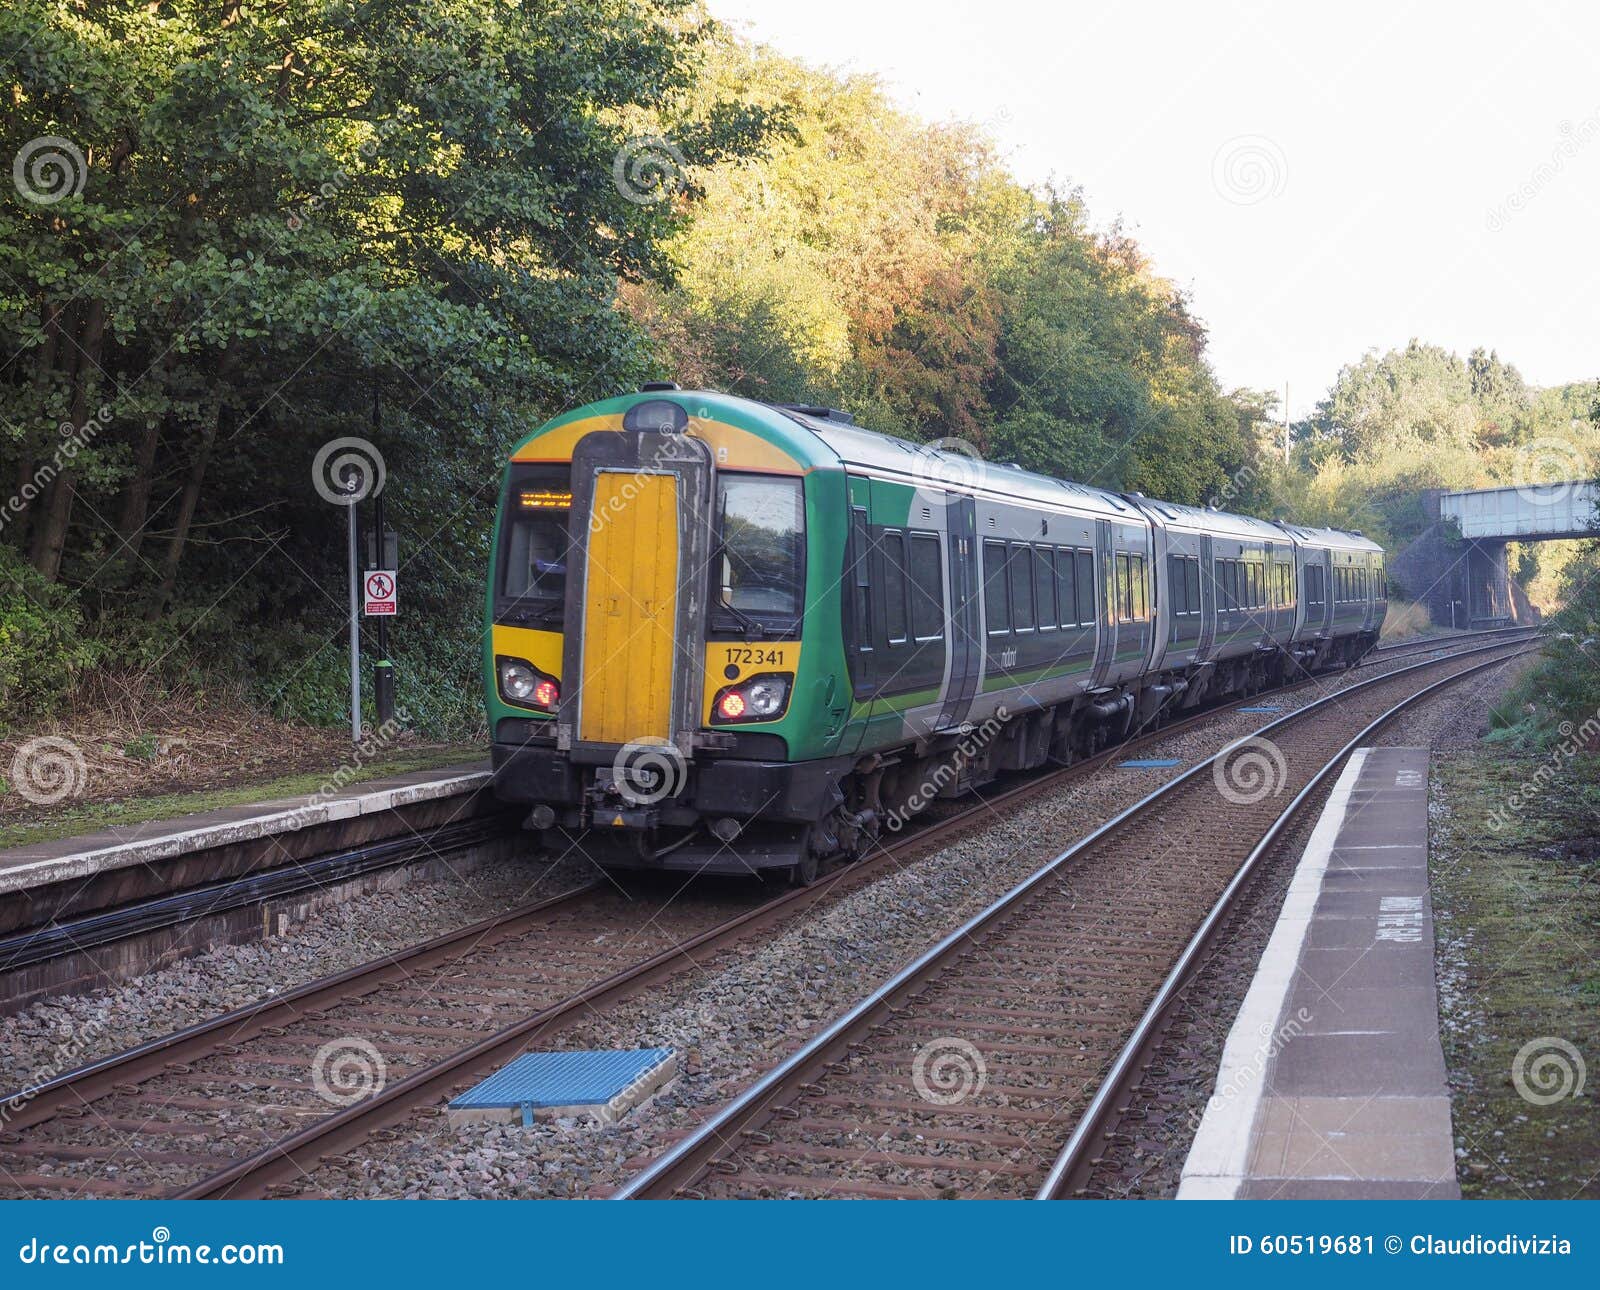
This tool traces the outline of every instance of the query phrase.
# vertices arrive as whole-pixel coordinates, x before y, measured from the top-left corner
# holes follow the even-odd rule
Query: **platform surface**
[[[1427,748],[1358,749],[1345,768],[1299,863],[1276,927],[1228,1039],[1214,1090],[1184,1169],[1178,1198],[1458,1198],[1447,1077],[1439,1038],[1433,926],[1428,883]]]
[[[0,894],[117,868],[169,859],[179,855],[383,811],[408,804],[474,792],[491,782],[487,764],[478,763],[421,770],[305,795],[231,806],[174,818],[113,827],[88,835],[46,840],[0,851]]]

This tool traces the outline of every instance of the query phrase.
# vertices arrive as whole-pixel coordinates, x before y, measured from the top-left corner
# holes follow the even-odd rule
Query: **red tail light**
[[[723,695],[718,704],[718,714],[725,719],[737,719],[745,713],[746,703],[742,694],[735,690],[731,690]]]
[[[555,681],[548,679],[544,679],[537,684],[533,693],[534,702],[539,706],[553,710],[556,706],[559,699],[559,687]]]

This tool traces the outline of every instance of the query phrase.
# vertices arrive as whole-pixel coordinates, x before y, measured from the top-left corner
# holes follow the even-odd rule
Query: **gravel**
[[[602,1015],[545,1038],[558,1049],[669,1046],[679,1050],[684,1073],[668,1089],[615,1124],[580,1120],[452,1128],[436,1113],[415,1114],[393,1142],[368,1142],[360,1159],[331,1162],[316,1172],[314,1186],[329,1194],[354,1197],[505,1198],[576,1197],[607,1192],[903,965],[1085,834],[1232,739],[1249,735],[1281,714],[1229,714],[1158,741],[1139,756],[1179,758],[1179,767],[1138,771],[1109,768],[1007,812],[993,827],[974,832],[862,888],[798,914],[773,940],[729,952]],[[1288,713],[1330,691],[1391,669],[1375,667],[1288,695],[1262,698]]]
[[[1102,771],[1008,812],[1003,818],[835,900],[811,906],[764,942],[744,945],[549,1039],[560,1048],[666,1045],[680,1050],[683,1075],[667,1090],[614,1125],[571,1120],[523,1127],[477,1125],[452,1131],[436,1113],[415,1115],[394,1141],[368,1143],[362,1159],[331,1162],[317,1173],[314,1185],[333,1194],[369,1196],[578,1196],[617,1185],[651,1154],[727,1099],[917,954],[1092,829],[1230,740],[1249,735],[1279,714],[1232,713],[1158,741],[1140,755],[1178,758],[1183,764],[1171,769]],[[38,1004],[0,1021],[0,1087],[9,1088],[122,1049],[568,887],[590,876],[586,862],[539,863],[493,860],[464,878],[432,878],[332,907],[263,944],[224,948],[156,970],[121,986]],[[1263,701],[1292,711],[1330,691],[1391,669],[1379,665]]]
[[[1273,931],[1294,867],[1284,862],[1262,875],[1218,939],[1216,951],[1187,993],[1182,1014],[1163,1039],[1152,1070],[1133,1099],[1129,1122],[1140,1124],[1132,1150],[1112,1160],[1090,1180],[1090,1190],[1121,1198],[1160,1199],[1175,1196],[1188,1150],[1213,1091],[1227,1037],[1261,955]],[[1374,742],[1386,746],[1429,746],[1434,753],[1475,746],[1487,726],[1488,711],[1532,660],[1518,660],[1484,672],[1395,720]],[[1301,824],[1299,844],[1285,849],[1285,855],[1298,859],[1310,821]]]
[[[556,865],[524,859],[493,859],[480,867],[423,878],[330,907],[291,927],[286,935],[251,944],[223,946],[145,974],[129,982],[85,994],[42,1001],[0,1020],[0,1091],[16,1091],[45,1075],[61,1072],[250,1003],[529,902],[546,898],[593,876],[588,862],[566,861]]]

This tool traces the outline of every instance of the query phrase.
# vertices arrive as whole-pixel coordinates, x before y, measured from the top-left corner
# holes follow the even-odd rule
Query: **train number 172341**
[[[787,654],[785,648],[780,646],[730,646],[726,648],[726,663],[742,666],[757,666],[781,668],[787,666]]]

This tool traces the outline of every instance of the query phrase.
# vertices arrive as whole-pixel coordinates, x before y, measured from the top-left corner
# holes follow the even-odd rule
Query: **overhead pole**
[[[1283,420],[1283,440],[1284,460],[1286,465],[1290,463],[1291,457],[1291,439],[1289,401],[1289,384],[1286,380],[1284,389]]]

